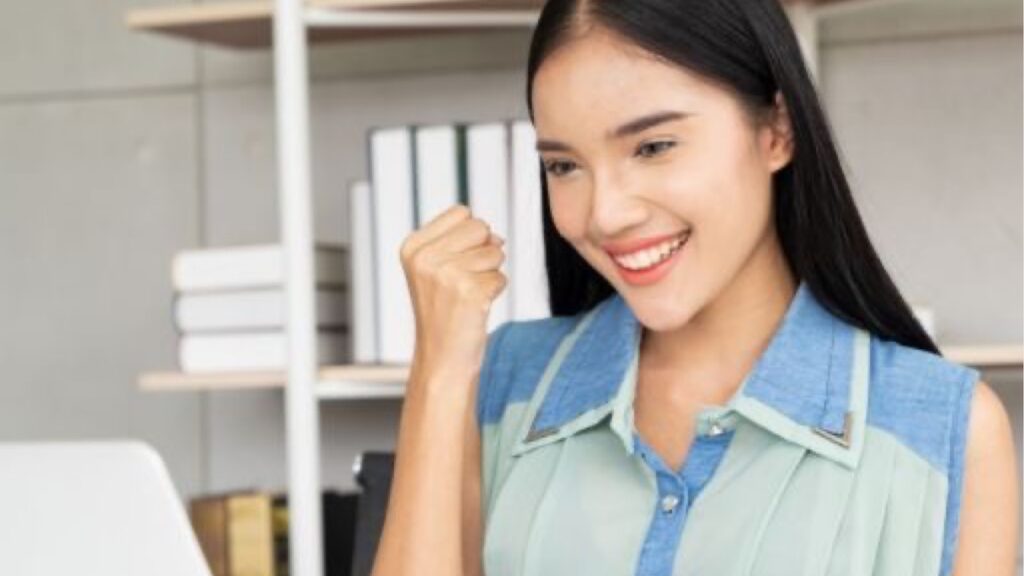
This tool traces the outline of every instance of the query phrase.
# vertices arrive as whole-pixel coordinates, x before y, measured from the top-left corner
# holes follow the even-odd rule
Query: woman
[[[546,251],[552,318],[505,323],[488,336],[485,327],[490,304],[504,288],[502,241],[464,207],[455,206],[406,238],[401,254],[417,317],[417,344],[399,434],[394,484],[374,575],[552,574],[1010,575],[1018,539],[1015,458],[1006,412],[976,370],[947,361],[917,322],[877,257],[860,220],[794,34],[777,0],[550,0],[542,12],[531,47],[526,94],[541,156]]]

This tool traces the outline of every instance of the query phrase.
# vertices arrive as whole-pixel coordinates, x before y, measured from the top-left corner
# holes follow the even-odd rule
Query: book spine
[[[212,576],[228,576],[227,523],[227,513],[224,497],[206,497],[193,499],[189,506],[189,515],[192,526],[205,558],[210,568]]]
[[[377,344],[377,321],[376,310],[377,304],[374,262],[374,243],[372,223],[371,198],[372,191],[368,181],[362,180],[351,183],[349,190],[349,199],[351,262],[350,320],[351,334],[352,358],[355,363],[377,363],[379,359]]]
[[[278,244],[190,250],[180,252],[174,256],[172,267],[172,283],[175,290],[183,292],[212,292],[228,290],[253,289],[283,286],[285,280],[283,248]],[[342,287],[347,283],[348,251],[344,246],[334,246],[319,242],[314,248],[314,281],[319,286]]]
[[[274,576],[274,562],[272,522],[270,495],[263,493],[230,495],[227,500],[228,520],[228,560],[230,576]]]
[[[475,216],[487,222],[494,233],[507,240],[509,227],[509,156],[506,125],[501,121],[470,125],[467,132],[468,154],[468,180],[470,205]],[[509,318],[509,291],[505,290],[491,305],[491,312],[488,318],[488,331],[492,330]],[[502,264],[501,271],[508,275],[508,261]]]
[[[413,145],[410,127],[404,126],[395,128],[376,128],[371,135],[370,170],[373,193],[373,208],[376,254],[376,278],[379,297],[377,309],[378,350],[381,362],[406,363],[411,361],[414,347],[415,319],[406,281],[399,256],[401,244],[412,231],[415,222]]]
[[[544,247],[543,224],[543,207],[541,185],[541,160],[536,150],[536,137],[532,124],[526,120],[513,120],[511,124],[512,142],[512,180],[510,197],[511,229],[508,243],[510,269],[509,286],[512,304],[511,316],[516,320],[526,320],[549,317],[550,310]]]

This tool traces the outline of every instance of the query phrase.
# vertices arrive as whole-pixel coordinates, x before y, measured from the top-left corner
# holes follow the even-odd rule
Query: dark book
[[[358,505],[360,496],[358,492],[343,492],[335,490],[324,490],[322,497],[324,572],[325,576],[348,576],[352,575],[354,537]],[[288,576],[289,548],[288,528],[289,518],[286,493],[276,494],[273,501],[274,515],[274,537],[275,545],[274,556],[277,576]]]
[[[395,454],[391,452],[381,452],[369,451],[361,453],[356,467],[355,478],[362,491],[357,512],[356,523],[355,545],[353,553],[352,576],[370,576],[382,531],[391,488]]]

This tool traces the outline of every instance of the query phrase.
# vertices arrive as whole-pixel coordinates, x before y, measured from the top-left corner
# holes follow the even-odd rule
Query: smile
[[[689,232],[685,232],[672,239],[667,240],[657,245],[627,254],[619,255],[612,255],[613,260],[621,267],[631,271],[640,271],[652,268],[667,260],[684,245],[689,236]]]
[[[609,254],[620,276],[626,283],[636,286],[642,286],[655,283],[665,276],[682,256],[691,233],[687,231],[675,237],[653,246],[625,254]]]

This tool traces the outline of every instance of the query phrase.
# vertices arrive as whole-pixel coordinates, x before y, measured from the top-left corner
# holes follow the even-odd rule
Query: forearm
[[[464,415],[471,408],[476,371],[469,369],[423,369],[414,361],[400,420],[393,480],[385,522],[374,565],[373,576],[397,576],[429,574],[458,576],[462,574],[462,524],[461,488],[466,428]]]

